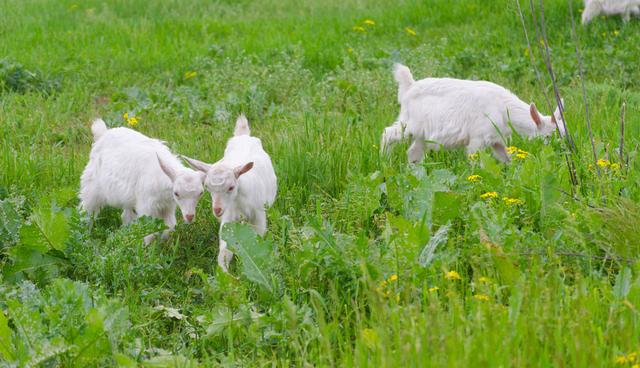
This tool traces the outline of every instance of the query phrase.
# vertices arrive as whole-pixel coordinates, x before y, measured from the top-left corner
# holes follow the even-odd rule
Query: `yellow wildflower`
[[[607,167],[611,165],[611,164],[609,160],[602,159],[598,159],[597,164],[598,166],[603,167]]]
[[[365,19],[363,23],[367,25],[371,25],[369,26],[375,25],[375,21],[374,21],[370,19]]]
[[[126,120],[128,120],[129,116],[128,112],[126,112],[123,114],[123,118]]]
[[[526,158],[528,154],[520,153],[519,153],[515,155],[516,159],[524,160]]]
[[[405,32],[411,36],[417,36],[417,32],[411,28],[410,27],[406,27],[405,30]]]
[[[477,294],[473,296],[473,298],[479,301],[489,301],[490,299],[487,295],[483,294]]]
[[[396,274],[394,274],[390,276],[388,280],[388,281],[393,282],[397,281],[398,277]]]
[[[366,32],[366,29],[360,26],[354,26],[351,28],[355,31],[360,32]]]
[[[479,153],[472,153],[474,154],[469,154],[468,157],[470,160],[477,160],[479,157]]]
[[[618,36],[620,33],[620,31],[616,30],[613,31],[614,36]]]
[[[640,364],[635,364],[630,367],[632,368],[640,368]]]
[[[427,290],[431,293],[437,292],[439,289],[439,287],[435,286],[430,288]]]
[[[377,344],[378,340],[378,335],[376,331],[372,329],[368,328],[364,328],[366,329],[363,329],[361,334],[364,342],[367,347],[372,348]]]
[[[615,359],[615,363],[618,364],[622,365],[627,363],[628,361],[626,356],[625,355],[621,355],[623,356],[620,356]]]
[[[510,146],[506,148],[506,150],[508,154],[512,154],[516,153],[519,149],[517,147],[513,146]]]
[[[497,192],[493,191],[491,192],[487,192],[481,195],[480,196],[481,199],[490,199],[497,198],[498,196]]]
[[[612,170],[616,170],[620,169],[620,164],[616,163],[612,163],[610,166],[610,167]]]
[[[522,200],[517,198],[503,197],[503,199],[504,203],[510,206],[514,206],[523,205],[524,203],[524,201]]]
[[[483,277],[479,277],[478,281],[481,283],[489,283],[491,280],[487,277],[481,276]]]
[[[195,77],[197,74],[197,72],[193,71],[187,71],[184,76],[186,78],[184,79],[189,79]]]
[[[461,280],[461,277],[458,272],[454,271],[450,271],[445,273],[445,278],[449,280]]]
[[[481,176],[476,174],[474,174],[467,177],[467,181],[474,183],[479,181],[481,180]]]
[[[627,355],[627,360],[631,362],[635,361],[637,357],[637,353],[636,352],[632,352]]]
[[[138,119],[136,117],[132,117],[128,119],[127,120],[127,124],[132,127],[138,124]]]

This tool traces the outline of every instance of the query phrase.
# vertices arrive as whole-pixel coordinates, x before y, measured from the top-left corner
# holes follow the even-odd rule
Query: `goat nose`
[[[217,216],[221,216],[222,212],[223,212],[222,208],[214,208],[214,214]]]
[[[192,222],[194,217],[194,214],[187,214],[186,216],[185,214],[185,219],[186,219],[188,223]]]

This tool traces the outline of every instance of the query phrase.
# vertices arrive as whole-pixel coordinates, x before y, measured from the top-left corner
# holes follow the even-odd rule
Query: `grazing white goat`
[[[640,15],[640,0],[585,0],[584,3],[585,7],[582,14],[582,23],[587,24],[594,18],[601,14],[610,15],[621,15],[624,22],[631,20],[630,19],[631,15],[638,16]]]
[[[218,264],[226,273],[233,254],[227,248],[227,244],[222,238],[222,229],[225,223],[239,221],[243,216],[250,222],[258,234],[262,236],[266,232],[267,226],[266,209],[272,205],[275,199],[277,190],[277,180],[270,157],[264,150],[260,139],[251,136],[248,122],[245,116],[241,115],[237,119],[233,137],[229,139],[222,159],[212,165],[187,157],[183,157],[194,168],[206,173],[205,186],[211,194],[214,215],[221,221],[220,230]]]
[[[108,129],[102,119],[96,119],[92,125],[94,140],[90,155],[90,159],[81,177],[81,187],[80,191],[81,207],[91,215],[96,215],[105,205],[123,209],[122,218],[124,225],[140,216],[146,215],[162,219],[171,231],[176,223],[175,211],[176,203],[180,207],[185,223],[191,223],[194,219],[197,203],[203,191],[204,174],[184,166],[161,141],[153,139],[133,130],[122,127]],[[156,235],[152,234],[144,238],[148,244]]]
[[[409,161],[413,163],[423,160],[425,148],[437,150],[441,147],[446,148],[466,147],[467,154],[471,154],[484,147],[491,147],[496,158],[507,163],[509,158],[503,141],[511,136],[511,125],[519,134],[530,137],[551,135],[557,129],[564,135],[564,124],[557,109],[552,116],[542,116],[534,104],[526,104],[508,90],[496,84],[484,81],[473,81],[448,78],[431,78],[415,81],[409,69],[404,65],[396,64],[394,68],[394,77],[399,84],[398,99],[401,106],[399,116],[396,122],[385,129],[382,136],[381,149],[386,150],[392,144],[404,138],[411,137],[412,143],[408,151]]]

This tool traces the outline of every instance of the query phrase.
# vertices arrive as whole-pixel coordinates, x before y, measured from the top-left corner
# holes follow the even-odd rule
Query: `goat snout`
[[[192,222],[194,218],[194,214],[188,214],[184,216],[185,221],[186,223],[190,223]]]
[[[215,216],[220,217],[223,213],[224,212],[222,208],[218,207],[214,207],[213,209]]]

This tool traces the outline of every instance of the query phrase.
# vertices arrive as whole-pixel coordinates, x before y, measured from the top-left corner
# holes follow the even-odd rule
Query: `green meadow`
[[[87,1],[1,0],[0,13],[0,367],[334,367],[631,367],[640,362],[640,163],[637,152],[640,141],[640,20],[599,17],[587,26],[580,25],[581,0],[550,0],[529,2],[513,0],[317,0],[247,0]],[[79,179],[92,147],[91,120],[101,116],[110,127],[127,126],[166,142],[174,152],[212,163],[220,159],[238,114],[246,113],[253,131],[272,158],[279,181],[277,201],[268,212],[268,233],[261,239],[245,224],[230,225],[226,236],[236,254],[229,275],[217,268],[218,226],[207,194],[200,201],[195,222],[188,226],[180,220],[169,240],[143,246],[142,237],[163,227],[161,221],[146,217],[122,227],[118,209],[106,208],[93,220],[78,210]],[[495,160],[488,149],[469,157],[461,150],[428,152],[422,165],[408,165],[405,142],[383,155],[379,147],[382,130],[393,123],[398,115],[397,88],[391,72],[394,61],[409,65],[415,78],[448,77],[489,80],[504,86],[548,115],[556,107],[551,79],[544,61],[547,49],[560,95],[564,98],[566,122],[573,143],[556,135],[544,140],[512,136],[512,162],[506,165]]]

